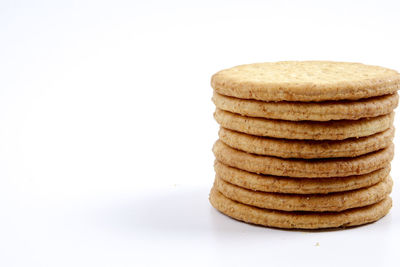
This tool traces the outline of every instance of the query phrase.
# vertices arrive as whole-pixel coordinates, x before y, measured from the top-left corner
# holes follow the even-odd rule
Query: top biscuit
[[[265,101],[315,101],[338,100],[354,100],[393,93],[400,89],[400,75],[397,71],[377,66],[366,65],[357,63],[320,61],[284,61],[276,62],[258,63],[238,66],[220,71],[212,76],[211,84],[215,91],[221,94],[238,98],[262,100]]]

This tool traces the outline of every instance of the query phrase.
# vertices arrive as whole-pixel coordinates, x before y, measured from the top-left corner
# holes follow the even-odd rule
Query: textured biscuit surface
[[[385,130],[391,127],[393,123],[394,113],[371,118],[367,118],[358,120],[347,120],[324,122],[306,121],[296,122],[292,121],[274,120],[262,118],[247,117],[218,109],[216,109],[214,116],[216,120],[222,127],[236,131],[259,136],[267,136],[276,138],[297,139],[324,140],[341,140],[354,137],[362,137],[371,135]]]
[[[215,188],[226,197],[241,203],[262,208],[277,210],[292,211],[318,211],[322,212],[327,211],[342,211],[348,209],[370,205],[378,202],[384,199],[391,192],[393,181],[388,175],[383,181],[370,187],[350,191],[326,194],[313,194],[303,195],[260,192],[250,190],[236,186],[218,178],[215,179]]]
[[[275,156],[285,158],[302,158],[306,159],[319,158],[348,157],[353,157],[365,154],[385,148],[391,144],[394,136],[394,129],[393,127],[381,132],[370,136],[358,138],[351,138],[343,140],[325,140],[321,141],[309,140],[300,140],[280,139],[250,135],[223,128],[219,130],[219,137],[221,141],[233,148],[254,154]]]
[[[400,79],[400,75],[395,71],[390,69],[356,63],[317,61],[288,61],[284,62],[275,62],[251,64],[238,66],[220,71],[212,76],[211,84],[215,91],[221,94],[238,98],[253,99],[268,101],[315,101],[353,99],[359,99],[388,94],[395,92],[399,89]]]
[[[309,229],[334,228],[339,227],[345,227],[366,224],[378,220],[387,214],[391,208],[392,202],[390,197],[388,197],[378,203],[363,207],[351,209],[340,212],[294,212],[280,211],[258,208],[252,206],[239,203],[224,196],[214,187],[211,190],[209,199],[211,204],[222,213],[238,220],[254,224],[280,228]]]
[[[293,159],[284,159],[268,156],[263,156],[251,154],[234,149],[226,145],[219,140],[213,146],[214,154],[217,160],[229,166],[250,172],[281,176],[314,178],[335,177],[341,177],[365,174],[382,168],[389,164],[393,157],[394,151],[393,144],[384,149],[361,156],[352,158],[317,159],[313,160]]]
[[[397,93],[354,101],[337,101],[315,102],[289,102],[285,101],[277,102],[270,102],[254,100],[241,99],[222,95],[215,92],[212,99],[217,108],[250,117],[257,117],[295,121],[307,120],[316,121],[343,120],[356,120],[361,118],[374,117],[387,114],[397,107],[399,98]]]
[[[258,174],[252,173],[228,166],[216,160],[214,166],[217,178],[222,179],[232,184],[255,191],[296,194],[323,194],[335,192],[347,191],[371,186],[377,184],[389,175],[390,169],[390,165],[376,171],[362,175],[344,177],[330,178],[316,178],[310,179],[304,178],[300,179]]]

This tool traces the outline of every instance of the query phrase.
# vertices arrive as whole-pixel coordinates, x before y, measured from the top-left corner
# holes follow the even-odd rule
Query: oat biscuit
[[[393,123],[394,112],[389,114],[376,117],[357,120],[347,120],[323,122],[308,121],[300,122],[267,119],[263,118],[259,118],[247,117],[218,109],[216,109],[214,116],[217,122],[223,127],[232,130],[253,135],[261,136],[265,136],[277,138],[296,139],[325,140],[341,140],[354,137],[362,137],[371,135],[385,130],[391,127]]]
[[[325,140],[321,141],[307,140],[280,139],[250,135],[226,129],[221,127],[219,134],[219,139],[230,147],[250,153],[261,155],[267,155],[285,158],[302,158],[306,159],[319,158],[350,157],[358,156],[382,149],[389,146],[392,142],[394,135],[394,128],[392,127],[382,132],[370,136],[358,138],[351,138],[343,140]]]
[[[388,175],[384,180],[372,186],[365,188],[343,192],[326,194],[310,194],[306,195],[288,194],[262,192],[245,189],[229,183],[216,177],[214,185],[219,192],[229,199],[245,204],[257,207],[276,210],[291,211],[317,211],[321,212],[330,211],[341,211],[353,208],[371,205],[384,199],[391,192],[393,183],[391,178]]]
[[[215,92],[212,99],[217,108],[244,116],[295,121],[309,120],[314,121],[347,120],[355,120],[368,117],[375,117],[387,114],[397,107],[399,98],[397,92],[392,94],[353,101],[345,101],[307,102],[289,102],[285,101],[277,102],[270,102],[254,100],[241,99],[222,95]]]
[[[217,160],[229,166],[255,173],[259,173],[271,175],[294,177],[318,178],[341,177],[364,174],[369,173],[382,168],[389,164],[393,157],[394,151],[393,145],[381,150],[357,157],[351,158],[317,159],[312,160],[296,159],[284,159],[268,156],[262,156],[251,154],[234,149],[226,145],[219,140],[213,146],[214,154]]]
[[[369,223],[378,220],[387,214],[391,208],[392,202],[390,197],[388,197],[378,203],[363,207],[351,209],[340,212],[294,212],[280,211],[258,208],[236,202],[224,196],[214,187],[211,190],[209,199],[211,204],[219,211],[224,214],[238,220],[254,224],[280,228],[303,229],[314,229],[331,228],[355,226]]]
[[[380,182],[389,175],[390,169],[390,165],[376,171],[362,175],[344,177],[330,178],[314,178],[310,179],[306,178],[301,179],[267,175],[258,174],[252,173],[228,166],[216,160],[214,166],[217,178],[222,179],[234,185],[256,191],[293,194],[322,194],[346,191],[372,186]]]
[[[282,62],[271,62],[242,65],[220,71],[212,76],[211,85],[215,91],[221,94],[238,98],[262,100],[265,101],[314,101],[337,100],[354,100],[393,93],[399,89],[400,81],[400,74],[394,70],[376,66],[366,65],[358,63],[318,61],[284,61]]]
[[[209,198],[211,204],[220,212],[235,219],[250,223],[279,228],[310,229],[345,227],[366,224],[380,219],[389,212],[392,202],[390,195],[393,183],[390,173],[390,163],[394,155],[394,110],[399,104],[400,75],[397,71],[381,67],[356,63],[317,61],[285,61],[242,65],[220,71],[212,76],[211,85],[214,90],[212,100],[216,107],[214,118],[220,126],[219,138],[213,146],[215,179]]]

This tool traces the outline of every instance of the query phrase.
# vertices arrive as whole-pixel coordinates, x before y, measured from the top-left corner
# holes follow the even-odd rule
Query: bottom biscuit
[[[210,193],[210,202],[212,206],[222,213],[235,219],[249,223],[278,228],[305,229],[314,229],[331,228],[355,226],[377,221],[388,213],[392,205],[391,197],[387,197],[383,200],[375,204],[366,207],[356,208],[340,212],[290,212],[280,211],[258,208],[236,202],[224,196],[213,186]]]

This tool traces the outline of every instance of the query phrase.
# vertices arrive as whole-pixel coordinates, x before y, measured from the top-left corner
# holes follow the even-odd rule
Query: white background
[[[395,183],[392,195],[394,204],[390,214],[377,223],[349,230],[314,232],[286,231],[252,226],[232,220],[216,212],[208,203],[208,193],[213,181],[213,158],[211,147],[217,136],[218,127],[213,118],[212,90],[209,84],[211,75],[218,70],[240,64],[267,61],[317,59],[361,62],[380,65],[400,70],[400,5],[398,1],[136,1],[0,1],[0,266],[193,266],[400,266],[398,249],[400,232],[399,156],[394,159],[392,173]]]

